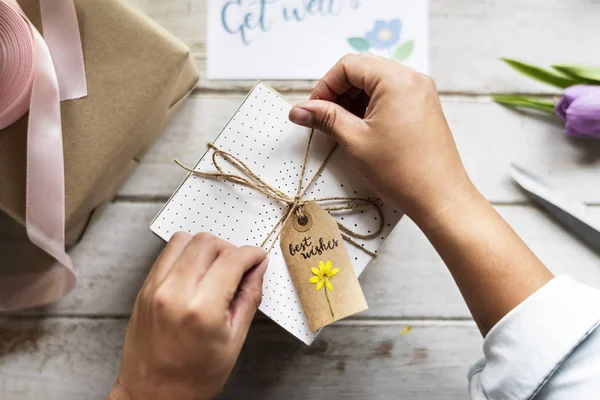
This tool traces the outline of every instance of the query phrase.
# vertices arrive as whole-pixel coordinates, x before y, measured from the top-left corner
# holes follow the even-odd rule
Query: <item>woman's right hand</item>
[[[390,60],[365,53],[358,55],[346,55],[332,68],[316,86],[309,100],[294,107],[290,113],[290,120],[297,124],[317,129],[334,136],[354,159],[364,177],[381,197],[390,201],[407,213],[410,217],[417,220],[429,217],[476,192],[464,169],[451,133],[443,113],[435,84],[431,78]]]
[[[362,174],[381,197],[396,204],[418,224],[445,262],[458,285],[481,331],[485,335],[502,317],[554,277],[495,211],[470,181],[463,166],[451,133],[443,113],[435,85],[430,78],[398,63],[368,54],[344,56],[315,87],[310,100],[294,107],[290,113],[290,120],[298,124],[321,130],[334,136],[355,160]]]

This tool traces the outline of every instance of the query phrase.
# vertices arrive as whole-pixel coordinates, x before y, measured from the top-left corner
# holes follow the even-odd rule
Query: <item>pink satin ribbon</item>
[[[0,0],[0,85],[0,129],[9,126],[29,111],[27,148],[26,227],[29,238],[37,246],[53,257],[59,264],[50,269],[34,273],[26,273],[0,279],[0,310],[14,310],[48,304],[58,300],[75,288],[76,278],[71,260],[65,250],[65,212],[64,169],[60,101],[87,96],[83,56],[76,13],[73,0],[40,0],[44,32],[44,39],[31,23],[15,0]]]

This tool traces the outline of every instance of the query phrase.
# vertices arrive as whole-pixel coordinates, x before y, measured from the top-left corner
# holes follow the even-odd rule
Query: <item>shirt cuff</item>
[[[470,388],[472,395],[477,393],[484,398],[522,399],[534,396],[545,384],[560,365],[569,355],[600,323],[600,290],[576,282],[564,275],[553,279],[512,310],[493,327],[484,340],[483,349],[485,359],[474,366],[469,373]]]

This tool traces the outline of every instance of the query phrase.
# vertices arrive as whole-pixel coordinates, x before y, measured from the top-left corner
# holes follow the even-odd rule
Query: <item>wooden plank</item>
[[[73,293],[58,303],[45,309],[18,313],[28,315],[99,316],[129,316],[137,294],[154,260],[165,244],[148,230],[148,223],[161,207],[160,203],[146,204],[119,202],[108,207],[104,215],[89,230],[80,244],[71,252],[81,280]],[[452,318],[470,318],[469,313],[451,277],[439,257],[425,237],[409,219],[405,218],[393,232],[380,252],[379,256],[360,278],[370,309],[357,318],[413,318],[417,319]],[[557,274],[568,273],[574,278],[600,288],[600,268],[597,254],[590,250],[535,208],[524,206],[499,206],[499,211],[547,265]],[[3,268],[23,269],[48,262],[38,251],[20,240],[2,240]],[[3,238],[9,238],[8,233],[0,231]]]
[[[370,309],[365,315],[371,317],[387,318],[397,316],[421,318],[469,318],[470,314],[449,273],[435,250],[415,224],[409,218],[404,218],[387,241],[379,256],[360,278]],[[583,283],[600,288],[600,272],[599,255],[587,247],[538,209],[527,206],[496,206],[499,212],[547,267],[556,275],[566,274]]]
[[[38,399],[57,400],[104,399],[115,379],[127,320],[105,321],[74,319],[48,320],[18,320],[3,317],[0,321],[0,398],[14,400],[31,400]]]
[[[149,222],[160,209],[160,204],[134,204],[122,203],[109,205],[102,216],[86,233],[81,243],[70,251],[78,276],[78,284],[73,293],[54,305],[33,311],[20,311],[19,314],[34,315],[58,314],[63,315],[129,315],[139,291],[154,261],[164,246],[164,242],[149,231]],[[0,214],[0,254],[6,254],[0,265],[0,270],[3,274],[32,269],[47,268],[53,263],[50,257],[24,239],[22,229],[15,234],[15,225],[9,223],[7,216]]]
[[[498,105],[486,98],[472,98],[443,96],[443,106],[468,172],[477,186],[490,201],[499,203],[522,202],[526,200],[525,196],[511,181],[508,174],[508,167],[511,162],[515,162],[537,174],[574,197],[596,204],[600,203],[600,185],[590,185],[600,173],[600,142],[569,138],[561,133],[562,129],[558,120],[543,116],[535,116],[514,111]],[[239,106],[245,96],[241,94],[195,94],[188,101],[144,159],[138,169],[120,192],[122,196],[141,198],[154,198],[167,199],[187,174],[173,162],[173,157],[193,166],[206,150],[206,143],[214,139]],[[290,101],[297,102],[305,99],[307,95],[290,95]]]
[[[415,399],[454,399],[467,397],[467,371],[469,366],[481,356],[481,338],[473,323],[411,323],[413,330],[406,334],[401,333],[407,322],[338,324],[326,328],[311,347],[307,347],[268,320],[254,323],[244,350],[226,387],[226,393],[218,398],[233,399],[364,399],[410,398]],[[34,321],[28,320],[2,319],[0,326],[0,398],[15,400],[72,400],[104,398],[114,381],[117,373],[126,320],[52,319]]]
[[[571,2],[556,0],[506,0],[488,1],[450,0],[430,0],[430,46],[431,74],[437,82],[441,91],[478,93],[523,91],[548,93],[556,90],[520,77],[499,61],[498,57],[511,57],[542,65],[555,63],[572,64],[600,64],[600,54],[596,51],[597,23],[600,18],[600,11],[595,0],[580,0],[575,7]],[[211,81],[206,79],[206,0],[173,0],[168,2],[152,0],[128,0],[189,45],[202,73],[199,88],[210,90],[248,90],[254,83],[247,81]],[[315,84],[310,81],[276,81],[269,83],[281,90],[307,90]],[[573,36],[563,34],[572,31],[576,25],[577,46],[573,46]]]

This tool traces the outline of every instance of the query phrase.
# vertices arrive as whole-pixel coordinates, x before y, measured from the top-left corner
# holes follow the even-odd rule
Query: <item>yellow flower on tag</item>
[[[323,261],[319,261],[319,268],[312,267],[311,270],[314,276],[309,279],[309,283],[316,284],[316,289],[319,290],[325,285],[331,292],[333,290],[333,286],[329,280],[339,272],[339,268],[332,268],[332,264],[330,260],[325,263]]]
[[[315,275],[308,279],[311,284],[316,284],[316,290],[319,290],[325,286],[325,292],[326,298],[333,318],[334,315],[329,297],[327,291],[333,291],[333,286],[330,280],[337,274],[339,273],[339,268],[332,268],[332,263],[329,259],[326,263],[319,261],[319,268],[311,267],[311,272]]]

